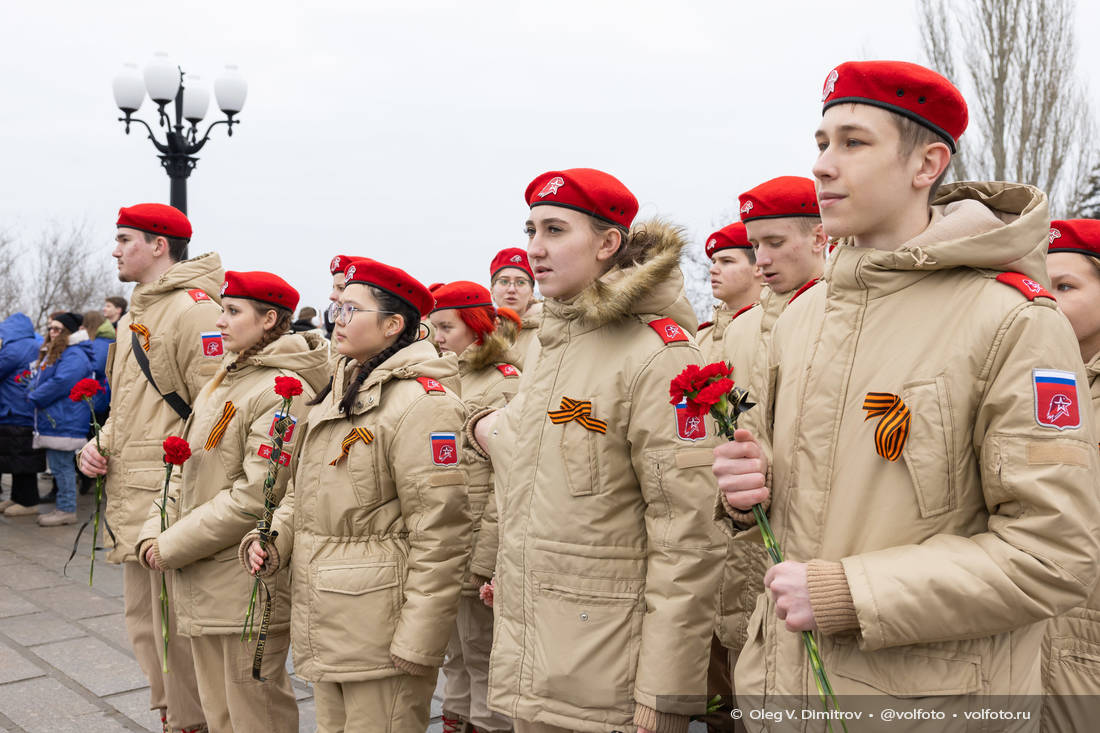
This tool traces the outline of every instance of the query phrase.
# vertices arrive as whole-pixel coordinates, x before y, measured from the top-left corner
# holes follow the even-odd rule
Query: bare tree
[[[82,224],[66,228],[54,226],[43,231],[31,249],[37,254],[30,266],[30,286],[25,293],[27,314],[39,328],[44,327],[50,313],[61,311],[80,312],[101,306],[104,296],[119,289],[119,284],[110,269],[108,260],[97,255],[86,229]]]
[[[1074,26],[1075,0],[917,0],[922,46],[930,64],[961,87],[970,103],[970,124],[953,162],[956,179],[1012,180],[1035,185],[1049,194],[1052,216],[1072,216],[1081,178],[1095,163],[1095,152],[1090,143],[1094,128],[1092,113],[1084,88],[1075,71],[1076,52]]]
[[[711,291],[709,277],[710,260],[705,254],[702,247],[693,243],[685,247],[681,254],[680,265],[684,280],[685,294],[690,303],[700,323],[710,320],[715,300]]]
[[[5,318],[19,307],[23,283],[17,268],[16,249],[15,239],[7,232],[0,232],[0,319]]]

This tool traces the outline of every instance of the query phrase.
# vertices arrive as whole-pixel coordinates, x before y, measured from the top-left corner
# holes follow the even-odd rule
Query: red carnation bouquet
[[[722,361],[701,366],[689,365],[670,384],[671,405],[686,403],[685,408],[689,417],[700,417],[708,413],[716,420],[720,433],[729,440],[733,440],[740,416],[755,405],[749,398],[749,391],[735,386],[732,376],[732,367]],[[839,711],[838,701],[826,674],[814,635],[804,630],[802,636],[813,671],[820,698],[827,713],[830,699],[835,709]],[[755,504],[751,510],[761,532],[766,549],[774,564],[783,563],[783,556],[764,510],[760,504]],[[841,725],[847,733],[846,725],[841,718]],[[827,721],[828,730],[832,731],[831,722]]]
[[[280,466],[289,464],[289,453],[282,450],[294,423],[291,413],[292,398],[303,394],[303,386],[297,378],[280,376],[275,378],[274,392],[282,399],[281,411],[272,431],[272,443],[264,453],[268,454],[269,464],[263,487],[264,497],[264,508],[262,517],[258,517],[257,528],[261,547],[265,549],[270,541],[274,540],[278,533],[271,530],[273,513],[279,507],[274,491]],[[272,596],[259,576],[255,576],[245,620],[243,625],[241,639],[251,641],[255,623],[255,607],[261,587],[265,590],[265,600],[253,662],[252,677],[260,682],[265,680],[260,674],[272,608]]]
[[[187,440],[174,436],[170,436],[163,441],[165,476],[165,481],[160,506],[161,532],[167,531],[168,525],[167,503],[169,499],[168,493],[172,473],[175,466],[182,466],[191,456],[191,450]],[[167,673],[169,630],[169,604],[166,583],[166,573],[162,571],[160,600],[161,604],[161,620],[163,649],[162,666],[162,671]]]
[[[97,450],[102,456],[102,449],[100,443],[100,432],[101,428],[96,418],[93,402],[94,396],[105,389],[94,378],[86,378],[78,381],[70,391],[69,399],[75,402],[84,401],[87,405],[91,414],[91,425],[93,429]],[[70,559],[75,556],[77,544],[84,529],[90,521],[93,526],[93,532],[91,544],[91,559],[89,575],[89,586],[93,584],[95,555],[97,548],[98,532],[102,508],[104,476],[100,475],[95,478],[95,503],[92,517],[78,531]]]

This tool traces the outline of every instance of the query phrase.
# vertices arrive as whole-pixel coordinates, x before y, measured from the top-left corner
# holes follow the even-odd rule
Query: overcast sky
[[[109,257],[118,206],[145,201],[168,201],[168,179],[140,127],[124,136],[111,93],[111,80],[125,61],[144,65],[156,50],[166,52],[186,70],[211,82],[226,63],[237,64],[249,83],[249,96],[232,139],[217,129],[188,184],[193,254],[216,249],[229,269],[267,269],[286,277],[303,293],[303,304],[321,305],[328,293],[327,260],[336,253],[372,256],[406,269],[425,282],[487,278],[488,260],[501,247],[521,245],[526,183],[544,170],[583,166],[601,168],[619,177],[643,203],[639,217],[659,214],[687,227],[695,242],[736,217],[736,194],[774,175],[810,175],[824,75],[839,62],[866,57],[921,61],[914,3],[853,0],[825,2],[650,1],[440,2],[431,0],[307,2],[41,2],[5,3],[0,15],[1,128],[4,142],[0,180],[0,228],[30,236],[51,223],[86,222],[99,247],[93,256]],[[1100,69],[1100,46],[1079,37],[1081,69]],[[1077,28],[1100,28],[1100,3],[1083,3]],[[139,115],[151,121],[152,104],[147,100]],[[207,122],[220,116],[213,101]]]

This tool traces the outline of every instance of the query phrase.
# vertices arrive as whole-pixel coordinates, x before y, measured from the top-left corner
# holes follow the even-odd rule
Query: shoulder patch
[[[665,344],[689,341],[689,338],[682,328],[672,318],[661,318],[649,322],[648,325],[655,331]]]
[[[417,377],[416,381],[422,386],[426,393],[439,392],[445,392],[445,389],[439,381],[429,377]]]
[[[1059,430],[1079,428],[1081,424],[1076,376],[1073,372],[1053,369],[1041,369],[1037,368],[1032,371],[1035,402],[1035,418],[1038,425]]]
[[[519,370],[513,365],[509,364],[497,364],[497,369],[506,377],[519,377]]]
[[[191,289],[186,292],[195,302],[206,301],[210,301],[212,300],[208,294],[201,289]]]
[[[710,327],[714,325],[713,321],[709,321],[699,324],[697,331],[697,336],[705,329]]]
[[[741,315],[752,309],[758,305],[758,303],[753,303],[749,305],[742,308],[735,313],[732,317],[731,321],[736,319]]]
[[[820,281],[820,278],[813,278],[797,290],[788,302],[788,305],[793,302],[801,295],[807,291],[817,283]]]
[[[202,351],[203,357],[222,357],[224,354],[224,348],[221,334],[218,330],[211,332],[204,332],[200,333]]]
[[[456,432],[430,432],[430,446],[433,462],[437,465],[454,465],[458,463],[457,440]]]
[[[997,276],[996,280],[1000,282],[1011,286],[1019,290],[1029,301],[1033,301],[1038,297],[1043,297],[1054,300],[1053,296],[1039,283],[1029,278],[1021,273],[1011,272],[1004,272]]]

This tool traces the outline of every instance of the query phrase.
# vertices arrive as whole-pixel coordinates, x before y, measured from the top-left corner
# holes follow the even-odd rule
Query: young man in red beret
[[[190,222],[180,210],[161,204],[141,204],[119,210],[115,256],[120,281],[136,283],[129,310],[118,323],[118,340],[106,367],[111,383],[110,417],[100,431],[101,454],[94,440],[85,445],[79,456],[80,470],[88,476],[106,475],[106,519],[115,534],[115,545],[106,556],[109,562],[122,563],[126,626],[136,656],[150,683],[151,707],[160,710],[167,729],[174,731],[206,730],[188,640],[175,632],[175,617],[169,619],[169,675],[161,672],[160,574],[140,566],[135,551],[137,536],[164,481],[162,441],[168,436],[181,434],[195,397],[218,368],[224,349],[215,323],[220,315],[219,292],[225,275],[217,254],[210,253],[188,260],[188,247],[192,232]],[[165,575],[171,586],[173,574]]]
[[[701,325],[696,334],[696,341],[706,361],[710,362],[722,359],[722,340],[727,327],[759,301],[763,282],[761,273],[756,265],[756,257],[742,222],[735,222],[709,235],[705,245],[705,251],[712,264],[709,271],[712,294],[720,303],[715,306],[712,321]]]
[[[1082,602],[1096,577],[1100,532],[1100,457],[1084,386],[1087,382],[1073,333],[1048,292],[1044,259],[1049,221],[1045,194],[1029,186],[1005,183],[957,183],[937,190],[967,119],[965,101],[941,75],[911,63],[847,62],[827,74],[814,170],[825,231],[839,240],[823,282],[792,304],[776,322],[756,401],[735,441],[715,449],[721,515],[731,533],[753,527],[751,506],[762,502],[787,561],[768,570],[734,675],[739,702],[821,710],[800,631],[815,631],[828,678],[845,707],[877,700],[873,708],[912,709],[912,698],[934,698],[936,707],[989,704],[981,696],[998,694],[997,705],[1035,705],[1040,687],[1040,647],[1047,619]],[[940,731],[970,727],[963,710],[936,723]],[[823,730],[827,721],[801,719],[798,729]]]

